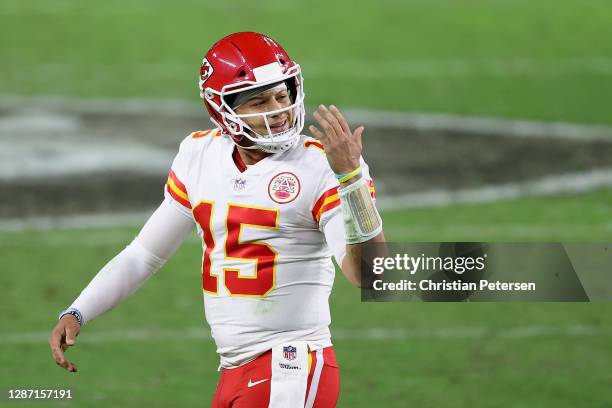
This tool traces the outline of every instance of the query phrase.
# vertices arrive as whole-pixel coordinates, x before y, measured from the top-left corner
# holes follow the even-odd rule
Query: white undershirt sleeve
[[[342,262],[346,254],[346,243],[344,222],[342,212],[338,211],[325,223],[323,229],[326,241],[336,260],[338,266],[342,267]]]
[[[193,220],[187,217],[166,199],[151,216],[141,230],[137,237],[122,251],[104,266],[81,293],[70,307],[80,311],[84,324],[111,309],[137,290],[147,279],[161,268],[164,264],[176,251],[192,229],[194,225]]]

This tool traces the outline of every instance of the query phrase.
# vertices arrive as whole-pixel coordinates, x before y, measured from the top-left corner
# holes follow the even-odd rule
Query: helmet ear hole
[[[246,74],[245,70],[241,70],[238,76],[241,77],[245,77],[246,75]]]

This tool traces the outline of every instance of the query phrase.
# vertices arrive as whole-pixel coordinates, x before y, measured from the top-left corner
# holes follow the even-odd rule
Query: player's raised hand
[[[77,320],[74,316],[67,314],[61,318],[51,333],[48,340],[50,345],[53,357],[56,363],[63,368],[70,372],[76,372],[77,370],[76,366],[65,357],[64,352],[76,343],[76,338],[80,331],[80,326]]]
[[[312,113],[315,119],[323,130],[319,130],[315,125],[308,126],[313,136],[323,144],[328,161],[332,170],[337,174],[344,174],[352,171],[360,166],[360,157],[362,149],[362,142],[361,138],[364,127],[360,126],[353,133],[346,120],[338,109],[333,104],[328,108],[321,104],[316,112]]]

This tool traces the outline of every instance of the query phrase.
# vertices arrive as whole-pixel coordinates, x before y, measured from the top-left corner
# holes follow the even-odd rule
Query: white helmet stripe
[[[275,79],[283,76],[281,66],[278,62],[274,62],[269,64],[259,67],[253,69],[253,73],[255,77],[257,82],[263,82]]]

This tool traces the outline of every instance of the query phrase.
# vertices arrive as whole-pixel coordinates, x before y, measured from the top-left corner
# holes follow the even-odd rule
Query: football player
[[[303,81],[299,65],[271,38],[251,31],[229,35],[213,45],[201,63],[199,90],[216,129],[194,132],[184,139],[173,162],[165,188],[165,199],[134,240],[99,272],[68,309],[60,313],[60,320],[48,338],[56,364],[74,373],[76,366],[63,355],[67,348],[74,345],[81,326],[118,304],[133,292],[171,257],[195,224],[203,242],[202,285],[205,314],[219,353],[221,374],[211,407],[335,407],[339,391],[339,370],[331,340],[329,298],[335,274],[332,254],[351,283],[360,286],[360,260],[364,244],[384,241],[381,219],[375,206],[373,181],[361,156],[363,126],[353,131],[337,107],[321,105],[313,115],[318,125],[309,128],[314,138],[302,135],[305,114]]]

